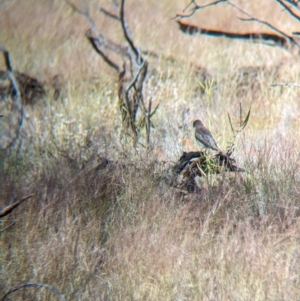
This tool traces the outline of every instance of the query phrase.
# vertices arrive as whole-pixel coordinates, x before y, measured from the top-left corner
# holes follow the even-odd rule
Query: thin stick
[[[299,47],[300,49],[300,45],[290,36],[286,34],[282,31],[267,22],[254,17],[248,13],[241,9],[241,8],[230,2],[226,3],[242,13],[249,17],[249,19],[238,18],[242,21],[247,21],[245,22],[251,21],[255,21],[267,26],[276,32],[280,34],[286,38],[292,43]]]
[[[3,296],[2,301],[5,301],[9,294],[18,290],[21,288],[30,286],[37,287],[42,287],[47,289],[54,293],[58,297],[60,301],[66,301],[65,297],[59,291],[56,287],[46,284],[34,282],[27,282],[20,284],[13,287]]]
[[[198,10],[206,8],[212,6],[214,6],[220,3],[224,2],[228,2],[228,0],[221,0],[215,1],[205,5],[200,6],[196,4],[194,0],[192,0],[185,8],[183,11],[184,12],[193,4],[194,6],[189,14],[185,15],[181,14],[175,14],[177,15],[173,18],[171,19],[182,18],[186,18],[190,17]]]
[[[29,194],[31,195],[26,196],[10,205],[3,208],[0,212],[0,218],[1,218],[9,214],[22,203],[26,200],[32,197],[33,195],[34,194]]]
[[[279,4],[283,6],[293,17],[299,21],[300,21],[300,17],[293,12],[288,5],[286,5],[283,1],[279,0],[276,0]]]

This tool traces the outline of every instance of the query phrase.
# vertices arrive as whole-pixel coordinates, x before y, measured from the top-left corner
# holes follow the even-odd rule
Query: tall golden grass
[[[36,106],[27,108],[19,145],[13,151],[0,153],[0,205],[4,206],[28,194],[35,195],[1,221],[0,238],[0,297],[16,284],[28,281],[44,283],[57,287],[68,299],[79,300],[298,300],[300,296],[299,260],[300,254],[299,183],[299,93],[296,87],[270,87],[273,82],[297,82],[299,77],[299,57],[280,49],[223,39],[182,35],[171,18],[187,4],[182,1],[127,1],[126,17],[136,44],[144,50],[157,51],[159,58],[147,57],[150,69],[145,88],[145,97],[152,97],[154,105],[161,104],[153,119],[152,150],[148,154],[140,144],[139,150],[132,150],[128,139],[123,136],[117,98],[116,75],[94,52],[84,37],[88,24],[83,17],[75,13],[61,0],[13,0],[0,7],[0,42],[10,51],[14,68],[44,80],[56,74],[62,75],[64,86],[63,98],[58,101],[48,98]],[[234,122],[238,122],[240,103],[246,112],[251,105],[250,120],[245,130],[238,136],[234,156],[246,172],[238,176],[223,175],[208,180],[202,193],[186,195],[164,182],[164,172],[185,151],[196,151],[197,147],[193,140],[192,121],[197,118],[205,120],[220,147],[225,149],[232,138],[227,112]],[[241,30],[258,29],[258,24],[244,24],[236,20],[231,10],[216,8],[193,17],[192,22],[204,22],[207,26]],[[251,12],[289,30],[297,26],[272,0],[262,4],[253,1],[240,3]],[[110,3],[87,2],[98,27],[116,41],[122,37],[116,23],[97,12],[100,5],[111,9]],[[41,289],[26,288],[11,294],[11,300],[52,300],[54,295]],[[214,82],[210,90],[202,91],[199,85],[200,76],[196,67],[208,68]],[[261,67],[249,83],[237,82],[240,67]],[[96,167],[103,157],[113,161],[106,168]],[[273,76],[278,65],[278,74]]]

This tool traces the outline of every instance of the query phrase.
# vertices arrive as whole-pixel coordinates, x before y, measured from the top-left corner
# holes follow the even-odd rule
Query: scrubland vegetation
[[[292,86],[270,87],[272,83],[299,82],[299,55],[263,45],[198,36],[184,36],[171,18],[187,4],[182,1],[126,1],[126,18],[136,44],[144,50],[157,52],[158,57],[145,56],[149,64],[149,73],[144,87],[145,97],[160,105],[152,119],[151,148],[147,151],[142,145],[146,135],[143,131],[138,149],[133,149],[129,138],[123,135],[117,96],[117,75],[93,50],[83,35],[89,24],[61,0],[13,0],[0,6],[0,41],[10,52],[14,68],[45,81],[56,74],[62,75],[63,89],[61,98],[54,102],[50,94],[34,106],[25,106],[26,114],[19,141],[13,149],[0,153],[0,205],[5,206],[30,193],[34,196],[0,221],[0,297],[15,285],[29,281],[53,285],[69,300],[300,300],[300,182],[299,151],[300,125],[299,88]],[[163,181],[163,173],[178,160],[183,151],[197,151],[192,125],[192,121],[200,117],[210,129],[221,148],[225,149],[233,139],[227,112],[235,124],[239,119],[240,103],[245,113],[251,106],[251,115],[247,126],[237,138],[233,156],[247,172],[234,175],[225,173],[215,177],[208,177],[200,192],[186,194]],[[258,29],[261,25],[240,22],[229,8],[215,7],[194,16],[191,22],[202,22],[207,26],[239,30]],[[254,1],[243,3],[247,10],[271,21],[284,30],[298,28],[281,8]],[[111,8],[110,2],[91,0],[88,4],[98,28],[116,40],[122,35],[115,22],[99,12],[100,7]],[[10,300],[53,300],[56,295],[43,289],[25,288],[9,295]],[[207,68],[211,87],[204,92],[198,83],[203,79],[199,66]],[[240,70],[245,67],[260,67],[249,77]]]

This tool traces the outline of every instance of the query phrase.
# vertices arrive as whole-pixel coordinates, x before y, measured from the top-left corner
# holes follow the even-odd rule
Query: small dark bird
[[[201,147],[214,150],[216,151],[220,151],[220,150],[211,133],[203,124],[200,120],[196,120],[193,122],[193,126],[195,129],[195,136],[196,140]]]

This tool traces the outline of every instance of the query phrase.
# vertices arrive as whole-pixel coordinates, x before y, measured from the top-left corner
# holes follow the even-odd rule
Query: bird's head
[[[201,120],[195,120],[193,123],[193,127],[199,126],[203,126],[203,122],[202,124]]]

